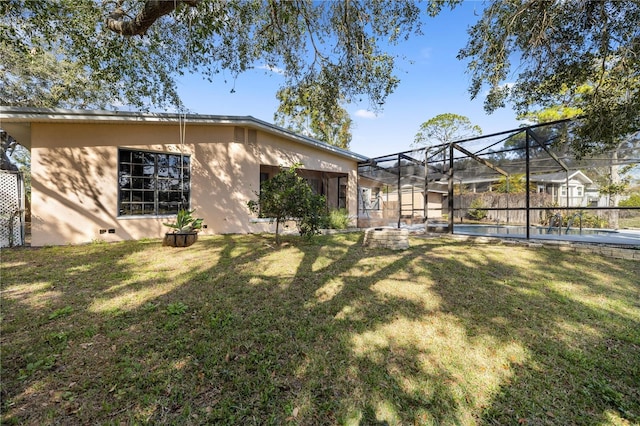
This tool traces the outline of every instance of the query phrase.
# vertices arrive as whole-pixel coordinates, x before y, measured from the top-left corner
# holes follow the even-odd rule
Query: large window
[[[177,213],[180,208],[190,208],[190,157],[186,155],[150,152],[125,149],[120,149],[118,165],[119,191],[118,207],[120,216],[139,215],[165,215]]]

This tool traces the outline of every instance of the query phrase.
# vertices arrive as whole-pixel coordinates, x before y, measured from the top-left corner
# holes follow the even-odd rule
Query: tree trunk
[[[276,221],[276,222],[275,241],[278,246],[281,244],[279,233],[279,229],[280,221],[278,218]]]

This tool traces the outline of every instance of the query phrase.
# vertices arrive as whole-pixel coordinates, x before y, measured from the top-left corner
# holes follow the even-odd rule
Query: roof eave
[[[331,145],[318,140],[297,134],[288,130],[250,116],[203,115],[193,114],[165,113],[147,113],[124,111],[86,110],[76,110],[53,108],[40,108],[6,107],[2,106],[0,110],[0,122],[22,123],[29,125],[34,122],[54,122],[62,120],[69,122],[118,122],[141,123],[162,123],[169,124],[181,121],[185,124],[246,126],[262,130],[269,133],[275,134],[324,151],[328,151],[340,156],[348,158],[354,161],[363,161],[369,158],[360,154]]]

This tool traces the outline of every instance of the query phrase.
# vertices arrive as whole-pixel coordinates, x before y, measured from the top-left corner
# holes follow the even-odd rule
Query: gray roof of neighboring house
[[[588,178],[585,174],[578,170],[573,171],[542,174],[530,174],[530,182],[545,183],[557,183],[562,184],[566,183],[568,172],[568,179],[570,180],[575,179],[580,181],[585,184],[593,184],[592,180]],[[465,178],[460,181],[464,184],[477,183],[488,183],[497,181],[501,178],[496,176],[492,176],[491,177]]]
[[[305,145],[314,147],[356,161],[368,160],[368,157],[326,143],[294,132],[250,116],[232,116],[168,113],[159,113],[95,110],[75,110],[52,108],[32,108],[0,106],[0,128],[6,131],[20,143],[24,144],[31,143],[24,140],[30,141],[30,124],[34,122],[108,122],[175,123],[209,125],[225,125],[244,126],[261,130],[269,133],[278,135]]]
[[[586,184],[593,184],[593,181],[590,179],[579,170],[573,170],[575,171],[562,172],[543,174],[531,175],[529,180],[536,182],[565,183],[568,178],[570,180],[574,179],[579,180]]]

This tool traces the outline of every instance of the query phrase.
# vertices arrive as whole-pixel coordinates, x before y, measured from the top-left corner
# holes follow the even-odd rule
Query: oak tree
[[[477,125],[472,124],[471,120],[467,117],[451,113],[444,113],[436,116],[422,123],[412,145],[417,146],[443,144],[470,137],[477,136],[482,134],[482,129]]]
[[[576,151],[583,154],[615,147],[620,137],[640,129],[640,17],[640,3],[636,1],[604,0],[567,1],[505,0],[488,4],[478,22],[470,28],[467,46],[460,51],[458,58],[467,61],[471,79],[470,92],[473,99],[488,90],[484,108],[490,112],[511,102],[519,113],[524,114],[532,110],[560,104],[559,97],[565,89],[576,91],[585,84],[594,88],[583,96],[580,104],[585,120],[581,120],[578,136],[573,145]]]
[[[258,67],[282,71],[284,88],[309,87],[320,80],[326,90],[321,100],[325,107],[335,104],[336,93],[344,100],[368,98],[373,108],[379,108],[400,81],[394,74],[395,58],[382,49],[420,31],[422,10],[414,2],[378,2],[345,0],[328,2],[265,0],[176,0],[170,1],[148,0],[83,0],[35,1],[8,0],[0,2],[2,41],[10,50],[24,57],[35,51],[53,53],[57,59],[79,67],[90,75],[92,84],[98,84],[113,105],[122,104],[142,108],[180,105],[175,79],[185,73],[201,73],[208,81],[232,79],[247,69]]]

